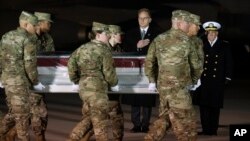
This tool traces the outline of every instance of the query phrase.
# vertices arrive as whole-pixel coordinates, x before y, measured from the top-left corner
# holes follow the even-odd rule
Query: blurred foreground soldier
[[[110,124],[112,125],[113,141],[122,141],[124,133],[124,122],[123,113],[120,102],[120,95],[116,94],[109,94],[108,96],[109,98],[109,102],[108,102],[110,110],[109,113],[110,119],[112,123]],[[116,25],[109,25],[110,37],[109,41],[109,45],[113,48],[117,46],[116,45],[122,42],[121,40],[121,36],[123,33],[120,27]],[[92,129],[89,133],[87,133],[81,141],[88,141],[91,136],[93,133]],[[114,87],[111,87],[111,91],[119,91],[119,89],[118,85]]]
[[[68,69],[70,80],[75,84],[79,84],[79,95],[83,102],[82,112],[83,114],[83,118],[76,126],[72,131],[69,138],[69,141],[78,141],[82,139],[84,135],[88,133],[93,127],[94,133],[97,141],[109,141],[108,136],[109,115],[108,94],[107,96],[108,86],[112,87],[118,84],[118,80],[114,66],[114,61],[110,49],[108,48],[109,34],[108,26],[101,23],[93,22],[92,32],[89,35],[91,41],[81,46],[76,50],[72,54],[69,59],[68,64]]]
[[[150,46],[148,53],[146,57],[145,68],[145,72],[148,78],[150,83],[157,83],[159,94],[160,99],[159,112],[159,116],[157,120],[151,125],[149,131],[144,138],[147,141],[158,141],[162,140],[166,133],[171,126],[178,141],[192,141],[196,140],[197,133],[196,128],[196,114],[192,104],[191,98],[189,93],[187,87],[199,79],[202,67],[198,61],[198,57],[194,47],[191,46],[189,38],[187,34],[189,30],[190,14],[189,12],[182,10],[177,10],[172,12],[172,28],[168,31],[156,37]],[[159,73],[157,81],[155,75],[157,74],[155,70],[156,65],[159,67]]]
[[[201,22],[200,21],[200,16],[194,14],[190,14],[190,25],[188,35],[190,38],[190,42],[192,47],[194,47],[196,52],[198,56],[199,63],[203,66],[204,60],[203,43],[203,41],[197,36],[198,32],[200,29]],[[191,92],[192,100],[193,104],[197,104],[199,103],[198,99],[200,91],[201,90],[196,88],[198,88],[200,84],[200,80],[198,80],[197,84],[193,85],[190,86],[190,94]]]
[[[35,12],[34,15],[37,16],[39,23],[38,21],[38,25],[40,29],[37,34],[38,36],[38,41],[40,45],[36,47],[38,48],[38,52],[50,52],[55,51],[54,43],[52,38],[51,35],[47,32],[49,32],[51,27],[51,23],[53,22],[51,19],[51,15],[48,13],[39,12]]]
[[[29,141],[29,129],[30,107],[29,96],[30,94],[29,87],[32,86],[36,89],[42,89],[38,80],[37,64],[36,55],[36,42],[37,38],[35,34],[36,31],[37,17],[30,13],[23,11],[19,18],[19,22],[20,26],[15,30],[11,31],[7,33],[2,36],[0,57],[2,62],[1,80],[3,84],[7,98],[6,99],[9,110],[2,121],[2,125],[0,128],[0,136],[5,136],[10,129],[15,126],[17,133],[18,138],[22,141]],[[8,135],[6,138],[9,139]]]
[[[202,127],[202,132],[199,132],[199,134],[204,135],[217,135],[218,126],[219,124],[220,108],[223,108],[224,93],[225,83],[231,80],[232,76],[232,57],[230,49],[229,43],[223,40],[218,37],[219,32],[218,30],[222,27],[218,22],[210,21],[203,24],[203,28],[204,28],[206,32],[207,38],[203,40],[204,46],[204,56],[205,54],[204,70],[201,76],[201,93],[199,101],[200,109],[200,115]]]

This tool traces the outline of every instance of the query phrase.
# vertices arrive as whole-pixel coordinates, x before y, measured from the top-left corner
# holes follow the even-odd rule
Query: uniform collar
[[[209,41],[209,42],[211,46],[212,47],[218,39],[218,37],[216,37],[213,41]]]

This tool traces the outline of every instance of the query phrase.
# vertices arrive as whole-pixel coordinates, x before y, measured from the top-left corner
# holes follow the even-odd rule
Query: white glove
[[[41,91],[42,91],[46,88],[45,87],[40,81],[38,84],[33,86],[34,90]]]
[[[120,91],[119,90],[119,85],[117,85],[112,87],[111,86],[111,91],[116,92]]]
[[[200,78],[197,82],[198,83],[194,85],[188,90],[195,91],[201,84]]]
[[[0,88],[4,88],[4,85],[3,87],[1,80],[0,82]]]
[[[75,84],[73,84],[72,87],[72,91],[77,92],[79,91],[79,85]]]
[[[148,90],[152,92],[155,92],[157,90],[156,87],[156,83],[149,83]]]

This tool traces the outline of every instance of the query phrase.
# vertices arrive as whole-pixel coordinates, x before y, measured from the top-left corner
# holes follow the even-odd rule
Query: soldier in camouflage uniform
[[[109,25],[109,29],[111,33],[110,35],[111,37],[109,41],[110,44],[112,48],[113,53],[114,52],[121,52],[123,51],[120,45],[122,42],[122,36],[124,33],[123,31],[122,33],[121,27],[116,25]]]
[[[32,92],[30,95],[31,115],[31,123],[32,129],[35,135],[35,140],[38,141],[45,141],[45,133],[47,126],[48,119],[47,108],[46,104],[44,100],[44,95]],[[51,24],[52,20],[51,21],[51,16],[49,13],[35,12],[34,14],[38,19],[38,26],[39,30],[36,31],[38,37],[37,44],[37,52],[50,52],[55,51],[52,37],[48,34],[48,32],[50,29]]]
[[[194,14],[190,14],[190,26],[188,34],[189,38],[190,36],[190,41],[192,45],[195,49],[199,59],[199,62],[201,65],[203,69],[204,56],[203,47],[203,41],[197,36],[198,32],[200,29],[201,22],[200,21],[200,16]],[[200,89],[201,88],[197,89],[200,85],[200,78],[197,83],[198,84],[192,85],[190,87],[190,91],[192,98],[192,102],[194,105],[199,103],[198,96],[199,98]]]
[[[199,79],[202,67],[198,61],[198,57],[194,47],[191,46],[189,38],[187,35],[189,28],[190,17],[189,16],[189,12],[182,10],[177,10],[172,12],[172,28],[168,31],[159,35],[154,40],[151,44],[146,57],[145,66],[145,72],[148,78],[150,83],[154,83],[157,81],[160,100],[159,111],[159,116],[157,120],[151,125],[149,131],[144,138],[147,141],[157,141],[162,140],[168,129],[172,127],[174,133],[178,141],[191,141],[196,140],[197,133],[196,124],[196,116],[189,93],[187,87]],[[154,68],[158,65],[158,77],[156,81],[155,77],[156,73]]]
[[[123,113],[120,102],[120,95],[116,95],[110,94],[112,95],[108,95],[109,99],[109,105],[110,111],[109,113],[110,119],[112,123],[112,129],[114,141],[122,141],[124,133],[124,122]],[[109,40],[109,44],[111,48],[117,47],[116,46],[116,45],[122,42],[121,37],[121,36],[123,33],[121,30],[120,26],[114,25],[109,25],[109,29],[111,38]],[[88,141],[91,136],[93,133],[93,131],[89,131],[89,133],[87,133],[81,141]],[[111,87],[111,91],[117,91],[119,90],[119,86],[118,89],[114,86],[115,87]]]
[[[193,46],[194,46],[197,52],[197,54],[199,58],[199,60],[202,66],[203,66],[204,59],[203,44],[202,40],[197,36],[198,32],[200,28],[201,23],[200,20],[200,16],[199,16],[195,14],[190,14],[190,26],[188,34],[189,38],[190,36],[190,41],[192,45]]]
[[[49,32],[51,27],[51,23],[53,22],[51,19],[51,15],[49,13],[39,12],[35,12],[34,15],[38,17],[39,23],[38,21],[38,25],[40,29],[41,30],[37,33],[38,35],[38,41],[40,45],[38,46],[37,47],[39,52],[50,52],[55,51],[54,43],[52,38],[50,34],[47,32]]]
[[[5,92],[7,97],[6,99],[9,110],[2,121],[2,125],[0,128],[0,136],[4,136],[14,125],[18,133],[17,134],[18,138],[23,141],[29,141],[29,135],[28,131],[29,129],[30,107],[29,96],[30,92],[29,90],[30,84],[34,85],[38,84],[38,75],[36,61],[36,42],[37,38],[35,34],[36,31],[37,17],[30,13],[23,11],[19,17],[19,21],[20,27],[3,35],[1,42],[1,50],[0,57],[2,61],[1,81],[2,81],[5,88]]]
[[[70,80],[76,84],[79,84],[80,89],[79,91],[79,95],[83,102],[83,106],[82,110],[83,116],[82,120],[78,123],[71,133],[68,141],[78,141],[82,139],[85,134],[93,128],[95,136],[97,141],[108,141],[108,128],[109,114],[108,97],[107,93],[108,89],[108,86],[115,86],[118,82],[118,80],[114,66],[114,61],[111,52],[108,48],[109,33],[108,26],[104,24],[93,22],[92,32],[89,35],[91,41],[81,46],[71,54],[68,63],[68,69]]]
[[[109,112],[111,123],[112,121],[112,129],[114,141],[122,141],[124,133],[124,122],[123,113],[120,102],[120,95],[109,95],[109,102],[110,112]],[[109,29],[111,38],[110,37],[109,43],[112,48],[120,47],[116,45],[118,45],[122,42],[121,37],[121,36],[123,33],[120,27],[116,25],[109,25]],[[111,90],[113,91],[117,91],[119,90],[115,90],[115,87],[111,87]]]

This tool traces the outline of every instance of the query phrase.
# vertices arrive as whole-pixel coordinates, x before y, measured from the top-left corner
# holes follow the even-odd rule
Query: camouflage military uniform
[[[120,95],[116,95],[110,94],[112,95],[108,95],[109,99],[109,103],[108,101],[109,107],[109,113],[110,119],[112,123],[112,129],[114,141],[122,141],[124,133],[124,122],[123,113],[120,102]],[[109,25],[109,30],[111,34],[123,34],[120,27],[116,25]],[[106,46],[107,50],[110,50],[110,53],[112,53],[111,50],[114,51],[113,48],[117,45],[117,41],[111,43],[111,38],[109,41],[109,46]],[[90,130],[88,134],[87,133],[81,141],[88,141],[92,134],[93,134],[93,130]],[[115,53],[117,51],[116,49]]]
[[[11,128],[15,125],[17,130],[18,138],[24,141],[29,141],[29,132],[28,134],[29,126],[30,109],[29,94],[30,94],[29,87],[30,83],[34,84],[38,84],[38,75],[36,63],[36,45],[35,41],[37,40],[36,36],[30,34],[21,28],[16,29],[18,30],[11,31],[3,35],[1,42],[1,54],[0,56],[2,60],[2,68],[1,79],[5,88],[5,92],[7,97],[6,99],[9,110],[5,116],[2,122],[3,125],[0,128],[0,136],[2,136],[8,132],[10,128]]]
[[[150,130],[145,137],[145,141],[155,141],[162,140],[168,129],[172,127],[173,131],[177,137],[178,141],[188,141],[195,140],[197,132],[196,129],[196,125],[195,112],[193,108],[191,98],[188,93],[187,86],[195,82],[199,79],[201,66],[198,62],[198,58],[194,48],[191,45],[188,37],[185,33],[180,30],[176,29],[170,29],[170,30],[158,36],[151,44],[146,57],[145,68],[145,72],[150,82],[155,82],[155,73],[154,69],[157,64],[159,68],[159,73],[157,82],[160,99],[159,113],[159,117],[153,124],[150,128]]]
[[[53,40],[51,36],[48,32],[50,29],[50,23],[54,22],[51,19],[51,14],[42,12],[34,12],[34,15],[38,18],[39,22],[39,24],[45,22],[49,22],[49,29],[48,29],[45,31],[41,30],[40,32],[41,32],[39,36],[38,34],[38,43],[39,45],[37,47],[38,52],[51,52],[55,51],[54,41]],[[47,23],[46,25],[48,26]]]
[[[0,128],[2,126],[2,122],[1,122],[3,118],[4,115],[3,114],[1,110],[0,113]]]
[[[1,110],[0,113],[0,127],[2,127],[2,120],[4,115],[3,114]],[[0,141],[3,141],[4,139],[4,137],[0,135]]]
[[[203,47],[203,43],[201,39],[199,37],[195,36],[191,36],[190,38],[191,46],[195,47],[196,52],[198,56],[198,59],[202,66],[203,69],[204,56]]]
[[[196,52],[198,56],[198,58],[202,66],[203,69],[204,56],[203,47],[203,41],[198,37],[197,36],[199,28],[200,30],[199,26],[201,25],[200,18],[201,17],[195,14],[190,13],[190,22],[196,26],[197,31],[191,35],[190,34],[190,38],[191,46],[195,47]]]
[[[50,34],[48,33],[41,33],[41,35],[38,35],[38,43],[39,45],[37,47],[38,52],[51,52],[55,51],[54,43],[52,38]]]
[[[108,104],[109,106],[109,115],[112,125],[112,130],[114,141],[122,141],[122,140],[124,133],[124,123],[123,112],[121,107],[119,95],[110,95],[108,96],[109,98]],[[111,50],[112,50],[111,46],[106,46],[105,48],[110,51],[110,54],[112,54]]]
[[[47,127],[48,119],[47,106],[44,100],[44,95],[32,92],[30,95],[31,115],[31,123],[32,129],[35,135],[35,138],[36,140],[45,141],[45,132]],[[41,34],[36,36],[38,36],[37,45],[37,52],[50,52],[55,51],[54,44],[52,37],[47,33],[39,33]],[[43,20],[47,21],[52,22],[50,18],[50,14],[48,13],[37,12],[33,13],[38,17],[39,22],[43,21]]]
[[[30,120],[31,118],[31,123],[32,129],[35,135],[36,140],[37,139],[40,138],[40,140],[45,140],[45,133],[47,126],[48,118],[46,102],[45,104],[44,100],[44,96],[42,94],[38,94],[33,92],[32,91],[29,98],[30,102],[30,107],[31,105],[30,111],[31,115]]]
[[[75,83],[79,83],[80,90],[79,95],[83,102],[83,119],[76,126],[73,130],[70,135],[70,140],[77,141],[79,140],[93,127],[96,138],[96,140],[104,141],[108,141],[108,115],[109,109],[108,102],[108,98],[107,94],[108,86],[113,86],[118,83],[118,79],[115,71],[114,64],[111,52],[104,46],[108,46],[101,42],[96,40],[92,40],[92,41],[83,45],[75,51],[74,51],[69,60],[68,65],[68,70],[71,81]]]
[[[110,114],[109,112],[111,123],[112,121],[112,129],[114,141],[122,141],[124,133],[124,121],[123,112],[121,106],[120,99],[120,95],[109,95],[109,100]],[[122,31],[120,26],[114,25],[109,25],[109,30],[112,37],[112,34],[124,34]],[[116,42],[110,43],[110,48],[111,48],[113,52],[122,52],[121,47],[120,47],[118,42],[116,41]],[[108,40],[111,41],[111,40],[112,39]],[[115,50],[112,49],[116,48],[115,49]]]

